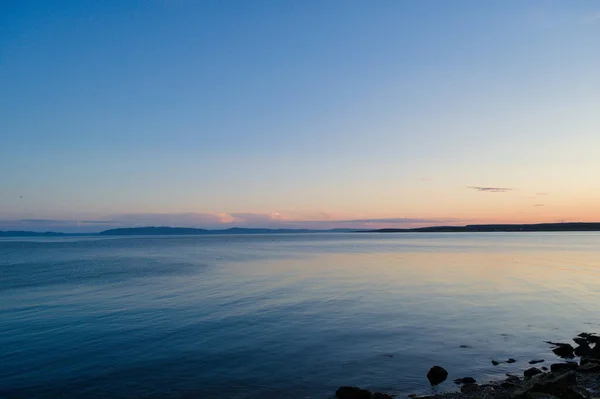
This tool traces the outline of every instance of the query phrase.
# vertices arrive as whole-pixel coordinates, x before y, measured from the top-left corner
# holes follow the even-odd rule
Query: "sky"
[[[243,227],[409,227],[444,224],[600,221],[600,3],[596,1],[444,1],[265,0],[247,1],[56,1],[0,1],[0,230],[98,231],[114,227],[158,225],[214,228]]]

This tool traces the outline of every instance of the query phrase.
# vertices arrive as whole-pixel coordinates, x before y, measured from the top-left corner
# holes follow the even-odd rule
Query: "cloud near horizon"
[[[499,192],[503,192],[513,191],[517,190],[513,188],[493,187],[472,186],[467,186],[467,188],[482,192],[495,192],[493,193]]]

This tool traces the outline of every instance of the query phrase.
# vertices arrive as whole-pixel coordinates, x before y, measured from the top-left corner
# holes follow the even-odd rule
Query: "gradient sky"
[[[0,1],[0,229],[94,231],[116,226],[165,225],[208,227],[255,226],[325,227],[404,226],[490,222],[600,221],[600,3],[596,1],[341,1],[26,1]]]

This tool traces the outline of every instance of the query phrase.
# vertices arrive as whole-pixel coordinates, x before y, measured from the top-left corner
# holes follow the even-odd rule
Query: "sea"
[[[338,386],[351,385],[401,396],[432,392],[425,374],[435,364],[449,370],[448,380],[436,388],[437,392],[457,390],[452,379],[470,376],[481,382],[500,379],[507,373],[522,373],[532,359],[546,359],[539,367],[557,360],[544,341],[568,341],[580,332],[600,332],[600,232],[496,233],[335,233],[248,235],[0,238],[0,398],[153,398],[270,398],[332,398]],[[503,361],[513,357],[517,362],[492,365],[491,360]]]

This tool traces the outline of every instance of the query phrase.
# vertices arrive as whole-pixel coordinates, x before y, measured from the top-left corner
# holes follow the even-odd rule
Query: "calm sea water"
[[[522,370],[531,358],[554,359],[543,340],[565,340],[582,331],[600,332],[600,233],[362,234],[347,234],[169,237],[1,239],[0,245],[0,398],[329,398],[338,386],[350,384],[396,394],[425,393],[429,390],[425,374],[434,363],[449,369],[451,379],[470,375],[482,380],[500,378],[505,372]],[[489,360],[517,358],[516,364],[493,367]],[[440,389],[455,389],[448,381]]]

